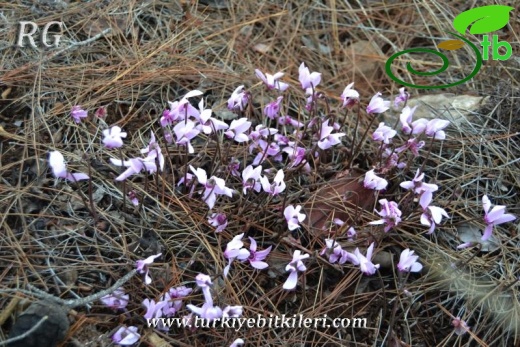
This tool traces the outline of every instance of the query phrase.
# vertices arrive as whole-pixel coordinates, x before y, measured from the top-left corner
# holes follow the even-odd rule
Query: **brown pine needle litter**
[[[479,73],[469,82],[444,90],[409,89],[411,101],[429,93],[482,98],[470,112],[433,104],[418,106],[434,117],[451,120],[446,140],[432,142],[430,155],[418,158],[404,174],[397,171],[387,178],[392,186],[384,195],[388,199],[404,195],[398,183],[412,178],[417,168],[422,167],[428,182],[440,186],[433,201],[450,215],[431,236],[419,221],[420,212],[411,202],[405,219],[388,234],[368,222],[379,219],[377,198],[342,182],[369,170],[378,150],[369,138],[357,154],[353,171],[348,171],[351,142],[343,143],[344,150],[313,164],[309,176],[296,170],[286,173],[287,189],[280,199],[234,199],[223,205],[230,224],[218,235],[208,222],[207,205],[200,198],[192,198],[176,183],[185,174],[185,149],[163,143],[167,167],[159,175],[141,175],[122,184],[113,180],[123,171],[107,159],[121,157],[117,151],[104,148],[100,140],[103,127],[94,112],[106,112],[105,124],[119,126],[128,133],[124,148],[126,157],[135,157],[148,143],[151,130],[163,141],[158,122],[169,101],[177,101],[190,90],[199,89],[217,117],[231,119],[226,103],[235,88],[243,84],[254,96],[254,121],[263,118],[261,110],[272,97],[254,74],[255,69],[271,73],[282,71],[294,94],[283,107],[294,117],[303,117],[304,92],[299,89],[298,68],[303,61],[311,70],[323,73],[319,89],[332,105],[341,102],[340,93],[353,81],[365,108],[373,94],[381,91],[385,100],[393,100],[400,87],[385,74],[385,61],[394,53],[412,47],[434,47],[449,37],[453,17],[471,7],[463,2],[417,1],[235,1],[231,0],[127,1],[19,1],[1,4],[0,23],[0,308],[3,312],[0,341],[4,341],[22,309],[40,298],[26,289],[31,285],[64,300],[83,298],[108,288],[135,268],[136,261],[161,252],[163,256],[151,266],[152,285],[145,285],[141,275],[132,277],[123,287],[130,298],[126,311],[113,311],[97,300],[68,313],[72,326],[60,346],[108,346],[118,326],[138,326],[141,346],[228,346],[239,337],[249,346],[520,346],[520,319],[519,284],[520,241],[518,220],[495,227],[491,243],[457,250],[468,230],[479,233],[485,228],[481,199],[486,193],[495,205],[507,205],[507,212],[520,217],[520,76],[518,12],[513,11],[508,25],[500,30],[500,39],[512,43],[513,55],[508,61],[486,60]],[[201,307],[203,298],[194,281],[200,271],[213,277],[212,295],[217,305],[243,305],[245,317],[282,316],[366,318],[366,328],[300,328],[202,329],[173,328],[168,332],[147,328],[142,300],[157,299],[171,287],[187,286],[195,289],[185,301]],[[296,233],[289,233],[281,209],[286,203],[317,207],[326,218],[340,215],[354,224],[358,233],[354,243],[341,243],[349,252],[358,247],[364,255],[369,244],[376,241],[375,256],[381,267],[374,276],[363,276],[356,266],[329,264],[326,254],[320,255],[327,233],[319,231],[328,224],[310,219]],[[244,232],[262,242],[261,250],[272,244],[268,270],[258,271],[235,260],[225,281],[221,276],[227,261],[221,254],[232,237]],[[191,166],[217,168],[233,158],[244,159],[248,154],[247,146],[234,143],[216,146],[209,141],[194,141],[195,153],[188,158]],[[21,21],[37,22],[40,35],[46,22],[63,21],[59,47],[17,45]],[[88,172],[92,180],[77,183],[54,178],[48,165],[48,152],[60,150],[71,172]],[[288,262],[295,249],[310,254],[295,291],[282,290]],[[459,79],[471,70],[471,53],[462,49],[453,53],[450,69],[435,79],[436,84]],[[405,280],[396,274],[400,252],[407,248],[415,250],[424,269]],[[417,53],[413,63],[426,70],[438,67],[439,62]],[[80,104],[90,115],[79,124],[72,122],[70,110]],[[399,70],[401,79],[427,85],[431,80]],[[123,191],[135,193],[142,202],[138,208],[123,200]],[[457,336],[452,321],[464,320],[471,330]],[[344,125],[350,139],[357,122],[350,114]],[[357,142],[368,127],[369,119],[360,119]],[[393,127],[398,121],[398,112],[385,123]],[[61,32],[51,26],[48,41]],[[185,307],[179,317],[190,312]]]

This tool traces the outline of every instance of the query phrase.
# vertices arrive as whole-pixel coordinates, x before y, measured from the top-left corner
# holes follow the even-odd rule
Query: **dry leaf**
[[[354,222],[361,215],[362,211],[367,209],[371,210],[373,208],[375,201],[374,191],[364,187],[362,181],[365,173],[357,169],[343,171],[322,186],[316,191],[303,206],[307,217],[304,223],[308,229],[312,234],[318,234],[325,230],[329,222],[338,217],[348,225]]]

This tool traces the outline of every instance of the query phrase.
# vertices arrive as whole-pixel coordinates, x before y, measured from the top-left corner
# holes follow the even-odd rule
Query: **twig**
[[[43,316],[33,327],[22,334],[12,338],[2,341],[0,341],[0,346],[3,345],[7,345],[14,342],[24,339],[28,336],[34,332],[50,317],[47,316]]]

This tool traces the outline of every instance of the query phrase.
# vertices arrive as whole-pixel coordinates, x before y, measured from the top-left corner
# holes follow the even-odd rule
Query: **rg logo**
[[[17,45],[20,47],[24,47],[24,38],[27,38],[31,47],[38,48],[33,36],[38,30],[38,26],[35,22],[27,21],[20,21],[20,30],[18,36]],[[47,42],[49,28],[54,25],[59,25],[60,31],[64,22],[52,21],[44,25],[40,39],[41,43],[46,47],[58,47],[60,39],[62,35],[55,34],[50,36],[54,37],[54,42],[50,44]],[[26,28],[29,24],[31,27],[30,32],[26,33]]]

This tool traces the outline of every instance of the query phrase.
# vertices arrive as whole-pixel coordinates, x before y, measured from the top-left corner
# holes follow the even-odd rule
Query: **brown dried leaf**
[[[334,218],[338,218],[344,221],[347,225],[353,223],[364,210],[373,208],[375,201],[374,192],[363,187],[362,180],[365,173],[357,169],[343,171],[316,191],[303,206],[307,217],[305,221],[307,229],[313,234],[318,234],[326,230],[327,225]]]

